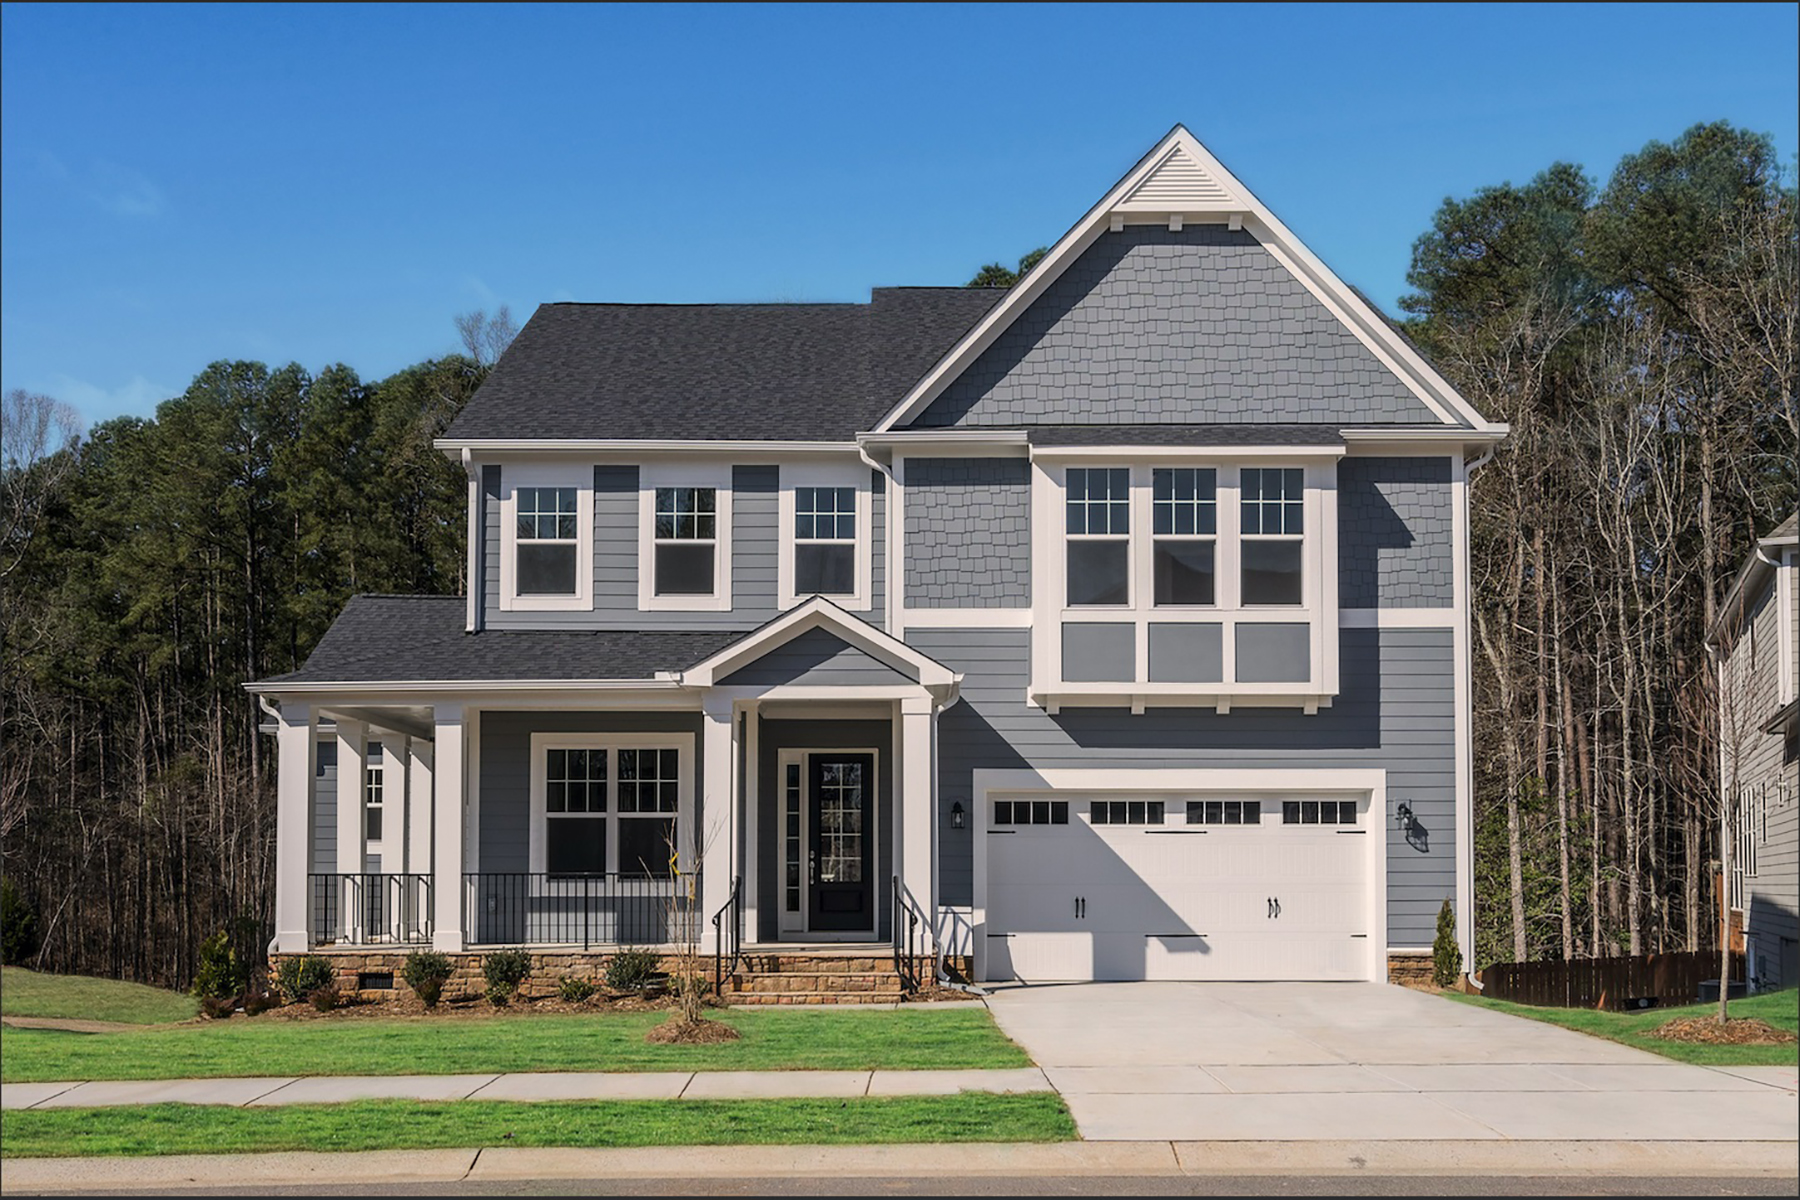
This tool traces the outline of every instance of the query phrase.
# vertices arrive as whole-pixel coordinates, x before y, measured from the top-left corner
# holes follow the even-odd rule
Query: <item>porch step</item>
[[[806,1004],[866,1005],[899,1003],[903,998],[902,992],[896,989],[891,991],[871,992],[793,992],[771,993],[748,992],[731,994],[729,998],[731,1004],[739,1006],[801,1005]]]
[[[886,972],[817,971],[785,971],[762,973],[737,972],[731,978],[731,991],[734,996],[750,994],[834,994],[891,993],[897,997],[902,988],[899,977],[890,970]]]
[[[764,953],[746,952],[739,961],[739,972],[746,974],[862,974],[866,973],[895,974],[892,954],[868,953],[861,954],[789,953]]]

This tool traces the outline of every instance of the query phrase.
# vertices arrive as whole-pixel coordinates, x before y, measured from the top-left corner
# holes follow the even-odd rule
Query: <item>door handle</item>
[[[817,884],[818,880],[817,865],[817,851],[813,850],[809,852],[809,884]]]

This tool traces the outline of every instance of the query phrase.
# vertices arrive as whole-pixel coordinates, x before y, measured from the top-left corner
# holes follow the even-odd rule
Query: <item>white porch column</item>
[[[937,902],[934,862],[937,832],[936,791],[932,769],[933,701],[927,697],[901,701],[900,782],[901,831],[897,867],[903,888],[923,915],[927,942],[935,942]],[[898,912],[892,917],[897,923],[905,918]]]
[[[463,820],[466,786],[466,750],[464,732],[464,705],[455,703],[435,705],[435,740],[433,782],[433,859],[433,949],[444,952],[459,952],[464,949],[465,933],[462,926],[463,904],[464,825]]]
[[[288,701],[281,706],[277,736],[277,846],[275,916],[276,931],[270,951],[281,954],[304,953],[310,946],[309,874],[311,853],[315,765],[314,738],[315,715],[310,705]]]
[[[412,736],[408,741],[408,761],[405,829],[406,845],[404,865],[405,872],[419,874],[428,873],[430,869],[432,845],[432,823],[433,742]]]
[[[744,913],[744,934],[746,942],[757,940],[759,928],[757,896],[759,888],[759,853],[758,840],[761,835],[759,814],[760,804],[760,715],[757,704],[751,702],[742,718],[742,739],[744,751],[743,806],[744,835],[740,851],[743,859]]]
[[[733,706],[728,702],[709,702],[704,713],[702,747],[701,821],[694,833],[693,845],[698,854],[701,874],[700,911],[702,946],[709,954],[718,948],[712,918],[727,903],[735,869],[736,823],[734,818],[735,742]]]

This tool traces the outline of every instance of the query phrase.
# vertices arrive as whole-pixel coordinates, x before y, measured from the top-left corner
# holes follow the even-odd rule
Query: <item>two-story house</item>
[[[371,951],[417,940],[454,952],[503,944],[594,953],[666,940],[671,911],[701,921],[707,939],[769,955],[835,946],[867,953],[910,931],[975,980],[1380,980],[1421,969],[1446,897],[1468,954],[1472,901],[1467,480],[1503,436],[1182,127],[1175,128],[1110,188],[1012,289],[880,288],[859,304],[549,304],[538,309],[440,444],[468,473],[469,596],[354,598],[300,671],[253,685],[279,716],[279,839],[276,952]],[[696,899],[668,902],[698,874]]]
[[[1800,982],[1800,516],[1791,516],[1759,540],[1730,587],[1707,639],[1718,672],[1719,774],[1732,843],[1731,871],[1724,883],[1728,921],[1721,930],[1744,955],[1750,984],[1758,988],[1790,987]]]

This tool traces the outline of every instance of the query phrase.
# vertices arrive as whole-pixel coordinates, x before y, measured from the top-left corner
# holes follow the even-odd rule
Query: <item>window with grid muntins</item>
[[[994,824],[999,825],[1068,825],[1069,805],[1067,801],[1053,800],[994,801]]]
[[[516,527],[516,589],[519,595],[574,595],[577,591],[578,490],[574,488],[548,487],[522,487],[515,490]]]
[[[669,876],[678,806],[678,752],[673,749],[619,749],[617,755],[619,830],[619,870],[624,875]]]
[[[784,820],[784,836],[786,844],[784,895],[786,912],[799,913],[801,904],[801,812],[802,796],[800,763],[789,763],[786,768],[784,792],[785,807]]]
[[[1355,825],[1357,820],[1357,803],[1353,800],[1323,800],[1283,801],[1283,824],[1294,824]]]
[[[1165,801],[1095,801],[1090,804],[1090,824],[1131,825],[1165,824]]]
[[[380,842],[383,837],[384,774],[383,749],[380,743],[371,742],[365,746],[364,792],[366,839],[371,842]]]
[[[1298,468],[1243,468],[1240,479],[1241,493],[1240,516],[1241,601],[1246,605],[1298,606],[1303,603],[1304,471]]]
[[[546,864],[548,872],[562,874],[597,874],[606,872],[608,821],[608,751],[601,749],[554,749],[547,751],[545,808],[547,817]]]
[[[717,489],[708,487],[668,487],[655,489],[654,528],[654,589],[656,595],[711,595],[715,592],[717,531]]]
[[[1192,825],[1256,825],[1261,823],[1261,806],[1259,801],[1223,800],[1189,801],[1186,805],[1187,824]]]
[[[857,488],[852,487],[796,487],[795,492],[795,547],[794,580],[796,595],[852,595],[856,589]]]
[[[1210,605],[1216,603],[1215,548],[1217,527],[1216,472],[1213,468],[1158,468],[1153,471],[1153,547],[1154,603],[1158,606]]]
[[[1299,535],[1303,533],[1304,471],[1298,468],[1243,468],[1241,478],[1241,532],[1246,535]]]
[[[1065,474],[1066,496],[1067,566],[1066,598],[1069,606],[1121,606],[1129,603],[1130,514],[1128,468],[1069,468]]]

